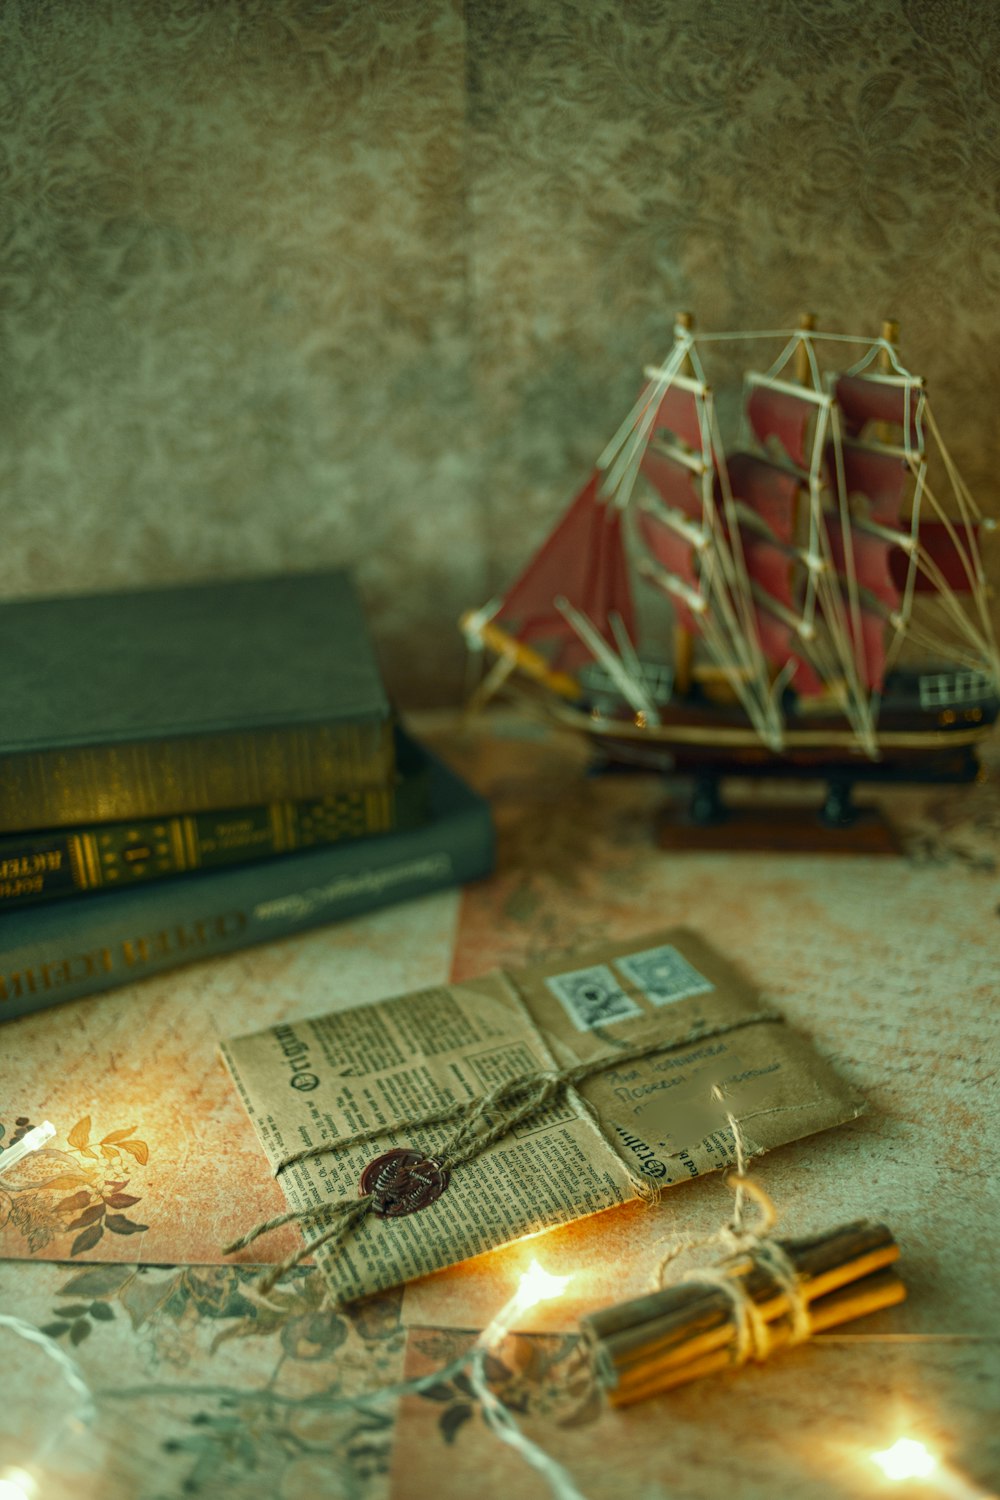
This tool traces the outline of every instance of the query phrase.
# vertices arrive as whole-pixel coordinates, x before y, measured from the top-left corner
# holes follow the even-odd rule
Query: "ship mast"
[[[893,369],[894,351],[899,341],[900,325],[896,319],[882,319],[880,334],[884,346],[879,350],[876,363],[879,374],[886,376],[891,376]],[[884,422],[873,424],[873,435],[878,441],[888,444],[892,442],[892,431],[890,425]]]
[[[607,467],[607,490],[629,514],[639,557],[637,571],[668,597],[673,607],[677,695],[688,688],[695,675],[715,697],[722,691],[743,707],[762,740],[775,751],[782,745],[782,725],[777,694],[772,690],[742,552],[740,530],[714,398],[699,355],[690,314],[677,320],[674,349],[663,365],[646,371],[649,382],[638,404],[598,462]],[[692,636],[698,635],[711,662],[694,671],[691,661]],[[645,481],[644,488],[633,494],[639,476]]]
[[[767,615],[778,620],[786,629],[788,671],[801,708],[844,713],[864,752],[877,759],[878,750],[865,649],[868,644],[855,575],[846,489],[842,483],[841,438],[837,391],[822,388],[810,317],[804,317],[781,357],[765,372],[750,372],[747,377],[747,418],[761,452],[758,460],[797,477],[806,521],[796,520],[793,538],[777,538],[790,548],[798,580],[789,592],[769,590],[763,577],[756,580],[755,595]],[[776,630],[771,630],[774,647],[779,644]]]
[[[807,338],[801,337],[797,343],[794,359],[795,379],[800,386],[814,383],[815,359],[810,342]],[[816,315],[810,312],[806,312],[800,315],[798,326],[804,333],[812,333],[816,327]]]
[[[673,634],[673,685],[675,694],[685,698],[691,691],[694,647],[694,634],[676,619]],[[695,329],[695,317],[691,311],[681,311],[676,314],[675,327],[675,339],[679,339],[682,331],[690,335]],[[685,354],[680,367],[680,374],[693,379],[694,372],[690,354]]]

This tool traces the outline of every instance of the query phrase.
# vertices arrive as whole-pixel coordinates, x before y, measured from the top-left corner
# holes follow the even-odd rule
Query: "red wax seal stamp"
[[[437,1200],[448,1186],[449,1174],[437,1161],[411,1149],[395,1148],[377,1157],[363,1170],[359,1185],[359,1197],[371,1193],[373,1197],[371,1212],[381,1218],[403,1216],[416,1212]]]

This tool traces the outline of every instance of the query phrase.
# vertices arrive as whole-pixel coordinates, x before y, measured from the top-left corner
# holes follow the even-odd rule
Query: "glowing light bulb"
[[[534,1258],[527,1270],[522,1274],[515,1299],[519,1311],[525,1311],[540,1302],[553,1299],[561,1294],[573,1276],[556,1276],[545,1271]]]
[[[30,1473],[19,1467],[8,1467],[0,1472],[0,1500],[33,1500],[37,1490],[36,1482]]]
[[[550,1300],[560,1295],[573,1276],[558,1277],[547,1272],[533,1259],[529,1267],[521,1276],[517,1291],[493,1319],[480,1336],[479,1345],[484,1348],[493,1348],[508,1334],[516,1321],[523,1313],[541,1301]]]
[[[50,1122],[45,1120],[42,1124],[27,1131],[21,1140],[7,1148],[0,1156],[0,1169],[6,1170],[32,1152],[39,1149],[56,1134],[56,1127]],[[0,1500],[4,1500],[3,1492],[0,1490]]]
[[[888,1449],[871,1455],[873,1461],[883,1472],[888,1479],[895,1481],[928,1478],[937,1468],[937,1460],[921,1442],[908,1438],[901,1438]]]

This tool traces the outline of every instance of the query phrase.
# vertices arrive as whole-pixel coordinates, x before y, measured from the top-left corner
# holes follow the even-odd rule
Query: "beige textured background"
[[[462,664],[454,617],[507,579],[583,476],[632,398],[643,362],[664,352],[675,306],[693,306],[705,328],[788,324],[807,305],[835,328],[873,328],[887,312],[902,319],[904,358],[928,375],[936,410],[966,476],[990,510],[997,507],[996,389],[1000,388],[1000,10],[970,0],[298,0],[6,0],[0,9],[0,200],[2,321],[0,495],[0,593],[7,596],[348,562],[357,568],[392,684],[409,704],[455,697]]]

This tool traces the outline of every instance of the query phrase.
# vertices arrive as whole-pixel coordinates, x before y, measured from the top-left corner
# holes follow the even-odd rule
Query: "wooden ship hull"
[[[715,770],[718,774],[829,777],[837,774],[856,780],[971,780],[977,772],[976,748],[991,735],[1000,707],[996,700],[962,710],[943,710],[930,716],[902,711],[882,714],[876,734],[877,759],[860,751],[854,733],[840,718],[789,714],[780,752],[763,745],[752,726],[736,712],[729,716],[715,708],[682,703],[662,711],[660,724],[651,726],[568,703],[549,705],[554,721],[587,736],[605,761],[687,774]]]

